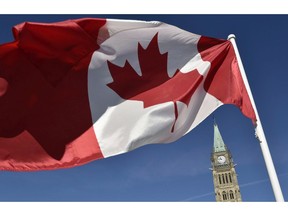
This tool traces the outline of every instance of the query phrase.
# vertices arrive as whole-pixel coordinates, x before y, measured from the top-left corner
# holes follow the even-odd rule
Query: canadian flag
[[[27,22],[13,27],[15,41],[0,46],[0,170],[42,170],[73,167],[95,160],[127,152],[144,145],[155,143],[167,143],[175,141],[190,131],[222,104],[233,104],[239,107],[244,115],[256,122],[256,117],[241,76],[233,47],[230,41],[200,36],[161,22],[154,22],[86,18],[49,24]]]

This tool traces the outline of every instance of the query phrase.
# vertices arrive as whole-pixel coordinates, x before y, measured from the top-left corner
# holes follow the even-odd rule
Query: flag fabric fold
[[[143,21],[85,18],[54,23],[23,23],[13,27],[14,41],[0,46],[0,169],[5,170],[24,171],[43,170],[74,167],[94,160],[127,152],[147,144],[173,142],[190,131],[222,104],[233,104],[239,107],[243,114],[254,121],[257,120],[240,73],[233,47],[230,41],[206,37],[191,33],[168,24],[156,21],[147,22]]]

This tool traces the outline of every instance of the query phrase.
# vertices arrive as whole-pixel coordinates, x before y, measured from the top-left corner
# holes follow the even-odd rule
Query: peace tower
[[[211,155],[211,160],[214,186],[215,193],[215,197],[217,202],[240,202],[242,201],[236,173],[234,164],[231,153],[224,143],[216,122],[214,122],[214,142],[213,151]]]

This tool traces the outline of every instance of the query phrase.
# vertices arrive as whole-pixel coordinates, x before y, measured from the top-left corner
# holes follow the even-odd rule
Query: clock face
[[[224,164],[226,160],[225,156],[218,156],[217,160],[220,164]]]

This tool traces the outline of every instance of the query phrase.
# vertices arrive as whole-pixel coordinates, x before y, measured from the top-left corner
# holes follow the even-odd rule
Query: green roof
[[[219,152],[226,151],[226,147],[223,140],[217,125],[215,121],[214,126],[214,152]]]

